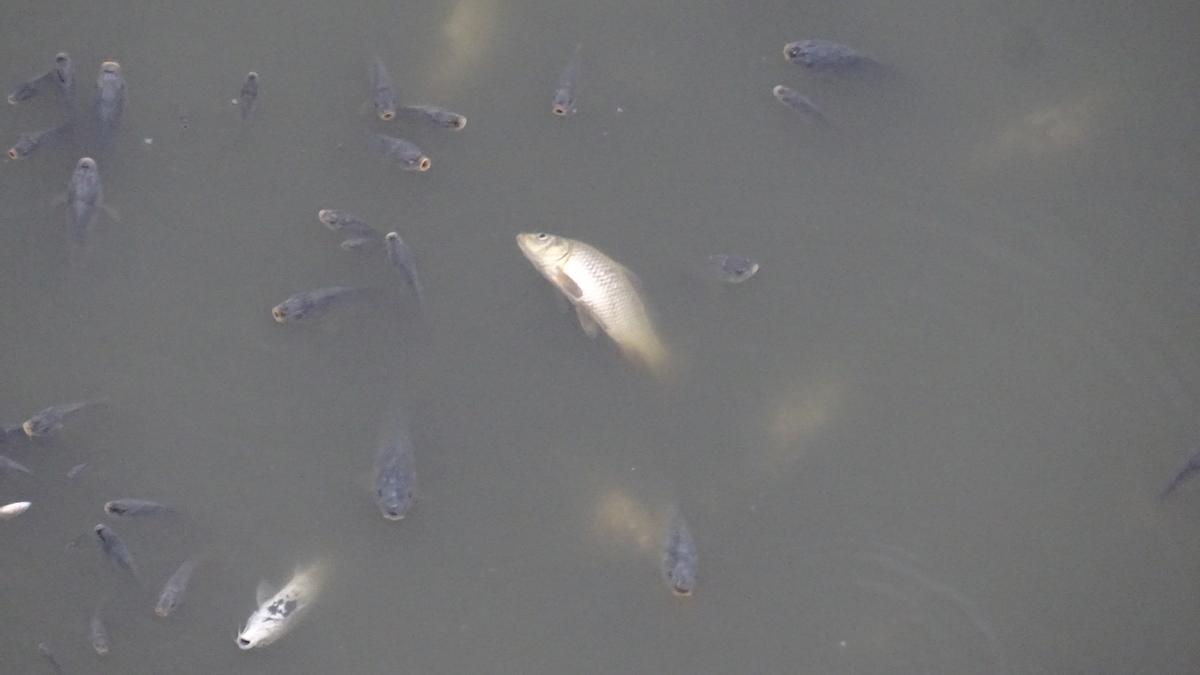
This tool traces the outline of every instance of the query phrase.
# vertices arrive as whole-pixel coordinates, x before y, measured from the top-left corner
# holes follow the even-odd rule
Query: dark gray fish
[[[579,78],[581,70],[581,44],[577,44],[569,61],[560,75],[553,100],[552,111],[556,116],[567,116],[575,114],[577,110],[576,100],[579,86]]]
[[[188,559],[182,563],[166,582],[160,594],[154,611],[159,617],[166,618],[180,606],[184,599],[190,579],[199,561],[195,559]]]
[[[69,479],[73,479],[79,476],[89,465],[88,463],[80,463],[72,467],[67,471],[66,476]]]
[[[1188,460],[1161,492],[1158,499],[1164,499],[1172,493],[1181,485],[1200,472],[1200,451],[1196,451]]]
[[[810,73],[822,75],[851,76],[878,75],[882,70],[882,64],[847,45],[823,39],[809,39],[789,43],[784,46],[783,52],[787,60],[801,66]]]
[[[806,121],[816,126],[831,128],[832,124],[819,108],[811,100],[794,89],[783,85],[778,85],[771,90],[775,98],[785,105],[801,114]]]
[[[376,113],[381,120],[388,121],[394,119],[396,111],[396,97],[392,83],[387,70],[381,59],[373,55],[367,62],[367,71],[369,83],[371,90],[371,97]]]
[[[54,141],[66,135],[72,127],[68,122],[59,126],[35,132],[22,133],[15,144],[7,152],[7,156],[13,160],[23,159],[32,154],[45,143]]]
[[[38,651],[41,655],[49,664],[53,668],[55,672],[61,674],[66,672],[55,654],[46,642],[39,642],[37,646]]]
[[[457,130],[461,130],[466,126],[467,120],[465,116],[440,107],[427,105],[404,105],[403,110],[416,114],[436,126]]]
[[[89,625],[89,639],[92,647],[96,654],[103,656],[107,654],[110,648],[109,637],[101,615],[103,603],[98,603],[95,608],[90,618]]]
[[[103,401],[98,400],[94,401],[84,401],[47,407],[32,416],[22,424],[22,429],[30,438],[47,436],[61,430],[66,419],[79,411],[89,408],[104,405]]]
[[[344,210],[336,209],[321,209],[318,213],[318,219],[330,230],[342,234],[345,238],[340,247],[345,250],[357,249],[370,244],[379,244],[383,238],[383,234],[354,214]]]
[[[124,498],[105,502],[104,511],[110,515],[121,516],[135,516],[157,514],[173,512],[172,508],[157,502],[132,498]]]
[[[40,91],[39,87],[48,81],[50,74],[49,72],[30,79],[17,86],[7,97],[8,102],[13,105],[26,101],[37,95]]]
[[[671,514],[667,531],[662,544],[662,572],[669,587],[676,595],[687,596],[692,594],[696,586],[698,569],[698,556],[693,538],[681,514],[676,510]]]
[[[414,504],[416,479],[414,447],[403,415],[397,412],[394,418],[384,425],[374,468],[374,487],[377,504],[384,518],[390,520],[402,520]]]
[[[732,284],[740,283],[755,275],[759,269],[759,265],[751,260],[742,256],[727,254],[717,254],[709,256],[708,261],[716,276],[722,281]]]
[[[96,109],[98,124],[98,135],[101,147],[108,147],[120,126],[127,99],[127,86],[122,74],[120,63],[113,61],[107,61],[102,64],[97,80]]]
[[[14,471],[24,473],[32,476],[33,472],[29,468],[5,455],[0,455],[0,476]]]
[[[278,323],[296,322],[320,319],[333,305],[342,301],[351,299],[368,292],[374,292],[374,289],[354,287],[335,286],[297,293],[289,297],[272,309],[272,315]]]
[[[250,71],[246,76],[239,93],[238,102],[243,120],[247,119],[251,114],[254,108],[258,94],[258,85],[259,75],[254,71]]]
[[[100,546],[103,551],[116,565],[130,574],[134,580],[140,584],[140,575],[137,567],[125,543],[111,528],[104,524],[97,524],[94,529]]]
[[[423,307],[423,290],[417,272],[414,254],[409,246],[402,240],[397,232],[393,231],[385,235],[385,246],[388,259],[392,264],[403,276],[405,280],[412,288],[419,305]]]
[[[103,198],[102,184],[96,161],[90,157],[83,157],[78,161],[67,186],[67,221],[69,237],[76,243],[83,243],[96,221]]]
[[[431,166],[431,161],[418,146],[411,142],[401,138],[375,133],[368,136],[368,145],[373,151],[396,166],[407,171],[427,171]]]
[[[75,71],[69,54],[65,52],[59,52],[55,57],[55,65],[47,75],[56,85],[65,105],[69,115],[73,115],[75,109],[76,91],[76,84]]]

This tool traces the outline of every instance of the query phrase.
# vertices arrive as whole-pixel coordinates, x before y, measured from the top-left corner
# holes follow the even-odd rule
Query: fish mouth
[[[7,151],[7,155],[10,159],[15,160],[20,158],[20,154],[15,147],[11,148]]]
[[[286,322],[286,314],[282,308],[278,306],[272,309],[272,315],[275,321],[281,323]]]
[[[247,650],[253,648],[253,643],[248,639],[238,636],[237,641],[238,647],[243,650]]]
[[[36,436],[36,433],[34,432],[32,423],[29,421],[27,421],[22,424],[22,429],[27,436],[32,438]]]
[[[395,114],[393,111],[383,111],[379,113],[380,120],[389,121],[394,120]]]
[[[431,167],[431,161],[428,157],[422,156],[418,161],[417,166],[417,170],[423,172],[428,171]]]
[[[553,114],[559,116],[567,116],[567,108],[560,104],[555,104],[552,109]]]
[[[120,72],[121,68],[119,62],[115,61],[106,61],[102,63],[101,68],[104,72],[109,73],[116,73]]]
[[[454,120],[453,125],[456,130],[461,130],[466,127],[467,122],[467,118],[460,116]]]
[[[689,587],[681,587],[672,585],[671,589],[674,595],[681,597],[690,597],[693,593],[693,589]]]
[[[155,614],[161,618],[165,618],[169,616],[170,610],[166,608],[160,607],[155,607]]]
[[[383,516],[386,520],[393,521],[399,521],[404,519],[406,514],[404,513],[396,513],[385,510],[381,510]]]

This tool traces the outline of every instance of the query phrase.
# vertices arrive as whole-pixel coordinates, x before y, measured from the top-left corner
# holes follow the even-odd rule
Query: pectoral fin
[[[584,294],[582,290],[563,270],[559,269],[555,271],[554,278],[556,284],[566,295],[575,300],[580,300]]]
[[[261,605],[277,593],[278,589],[268,582],[264,580],[259,582],[256,589],[256,604]]]
[[[581,305],[576,305],[576,313],[582,329],[589,338],[595,339],[599,332],[599,326],[588,310]]]

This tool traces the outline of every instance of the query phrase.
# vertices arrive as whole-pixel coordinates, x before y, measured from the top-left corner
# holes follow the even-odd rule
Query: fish
[[[694,591],[697,582],[698,558],[694,540],[680,512],[676,509],[671,512],[667,529],[662,542],[662,550],[661,567],[664,579],[672,592],[680,596],[690,596]]]
[[[374,56],[368,59],[367,66],[368,79],[371,90],[371,99],[377,115],[381,120],[390,121],[395,118],[396,108],[396,95],[388,71],[380,58]]]
[[[584,242],[542,232],[517,234],[518,247],[535,269],[566,297],[574,307],[581,326],[587,336],[594,338],[601,329],[608,335],[626,357],[658,374],[662,374],[668,364],[668,354],[655,328],[641,294],[636,276],[626,268],[596,248]]]
[[[0,443],[4,443],[8,441],[9,437],[22,433],[22,424],[0,424]]]
[[[710,267],[721,281],[732,284],[738,284],[754,276],[759,269],[759,264],[743,256],[727,254],[716,254],[709,256],[708,260]]]
[[[127,99],[127,87],[120,64],[115,61],[106,61],[102,63],[96,84],[97,90],[95,103],[97,119],[99,124],[98,133],[101,146],[108,147],[120,126]]]
[[[246,76],[240,90],[237,102],[240,108],[241,116],[243,120],[247,119],[251,114],[255,106],[258,93],[258,83],[259,77],[258,73],[254,71],[250,71]]]
[[[145,515],[172,512],[172,508],[157,502],[131,498],[123,498],[106,502],[103,507],[105,512],[111,515],[122,516],[130,516]]]
[[[384,518],[390,520],[402,520],[414,504],[416,479],[414,446],[403,415],[397,413],[394,419],[385,424],[381,434],[381,439],[374,466],[374,488],[377,504]]]
[[[576,45],[570,59],[560,75],[555,93],[553,98],[552,111],[554,115],[562,117],[573,115],[577,112],[576,100],[579,87],[579,79],[581,68],[581,43]]]
[[[1172,479],[1159,494],[1159,499],[1165,499],[1171,494],[1181,485],[1200,472],[1200,449],[1193,453],[1180,470],[1178,470]]]
[[[320,209],[318,213],[318,219],[330,230],[346,236],[340,246],[344,250],[354,250],[370,244],[379,244],[383,239],[383,234],[356,215],[344,210],[336,209]]]
[[[110,648],[109,637],[101,615],[103,603],[98,603],[95,608],[89,620],[89,639],[92,647],[96,654],[103,656],[107,654]]]
[[[89,465],[88,463],[81,463],[73,466],[67,471],[66,476],[69,479],[73,479],[79,476]]]
[[[772,92],[776,99],[788,107],[800,113],[805,120],[813,125],[828,128],[833,126],[826,116],[811,100],[794,89],[783,85],[778,85],[773,88]]]
[[[398,232],[393,231],[386,234],[384,238],[387,257],[393,266],[401,273],[405,280],[412,288],[419,306],[424,306],[423,291],[417,272],[414,255],[411,249],[400,237]]]
[[[319,562],[305,568],[298,568],[289,582],[277,592],[273,593],[265,581],[259,584],[256,594],[256,602],[259,606],[249,617],[244,628],[239,631],[236,639],[239,649],[246,650],[270,645],[288,633],[311,609],[321,592],[327,573],[324,563]]]
[[[272,308],[272,317],[279,323],[299,322],[321,319],[333,305],[374,290],[369,288],[333,286],[294,294]]]
[[[104,405],[104,401],[100,400],[84,401],[50,406],[34,414],[22,424],[22,430],[31,438],[48,436],[61,430],[66,420],[78,412],[90,408]]]
[[[183,602],[190,579],[199,563],[197,559],[192,558],[184,561],[170,577],[166,582],[158,598],[155,610],[157,616],[165,618],[175,611]]]
[[[466,126],[467,118],[462,115],[437,106],[425,105],[407,105],[402,107],[402,110],[416,114],[436,126],[457,130],[461,130]]]
[[[16,105],[35,97],[40,91],[39,87],[48,80],[50,73],[48,72],[23,82],[8,94],[7,101],[12,105]]]
[[[39,642],[37,648],[39,653],[57,673],[61,674],[65,672],[64,668],[53,651],[46,642]]]
[[[96,161],[89,156],[79,159],[68,183],[67,189],[68,231],[73,242],[83,243],[97,219],[103,200],[103,192],[101,179]]]
[[[28,132],[20,134],[16,143],[7,152],[7,156],[12,160],[24,159],[32,154],[45,143],[54,141],[68,134],[72,127],[68,122],[58,126],[35,132]]]
[[[787,43],[783,49],[785,59],[792,63],[799,65],[809,72],[816,75],[847,76],[878,75],[882,70],[882,64],[847,45],[824,39],[808,39]]]
[[[57,87],[62,98],[69,117],[74,118],[76,91],[76,83],[75,72],[72,61],[68,53],[64,51],[56,54],[54,67],[47,74]]]
[[[25,501],[15,502],[0,506],[0,521],[13,519],[27,511],[31,507],[31,502]]]
[[[33,472],[29,468],[5,455],[0,455],[0,475],[15,471],[27,474],[32,476]]]
[[[401,138],[375,133],[368,136],[368,146],[377,154],[403,170],[424,172],[429,170],[431,166],[431,161],[418,146],[411,142]]]
[[[137,566],[125,543],[111,528],[104,524],[97,524],[94,529],[99,544],[103,552],[115,565],[129,573],[134,580],[140,584],[140,574]]]

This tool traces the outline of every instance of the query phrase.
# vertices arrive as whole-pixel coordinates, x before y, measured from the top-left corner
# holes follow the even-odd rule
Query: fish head
[[[554,115],[563,117],[572,115],[577,111],[574,102],[574,96],[572,90],[568,88],[557,88],[553,101],[552,110]]]
[[[272,310],[272,316],[276,322],[283,323],[303,320],[307,312],[307,305],[302,300],[292,297],[277,305]]]
[[[800,62],[806,53],[807,41],[788,42],[784,47],[783,52],[786,60],[793,62]]]
[[[448,120],[448,125],[455,130],[462,130],[466,125],[467,121],[466,117],[460,114],[452,114]]]
[[[393,481],[389,481],[380,485],[376,491],[378,506],[384,518],[388,520],[402,520],[411,508],[415,500],[415,496],[411,487]]]
[[[121,72],[121,67],[119,63],[115,61],[104,61],[101,66],[101,75],[119,75]]]
[[[688,596],[692,594],[696,584],[696,570],[694,565],[685,560],[679,559],[664,570],[665,578],[673,593],[680,596]]]
[[[318,217],[319,221],[332,230],[336,230],[340,228],[341,212],[335,209],[322,209],[318,211]]]
[[[75,170],[77,174],[81,174],[94,173],[97,169],[96,161],[90,157],[83,157],[78,160]]]
[[[569,241],[561,237],[543,232],[535,233],[521,233],[516,236],[518,246],[529,261],[539,268],[550,266],[565,260],[570,251]]]
[[[239,648],[243,650],[248,650],[268,645],[280,637],[283,624],[278,620],[260,611],[255,612],[250,618],[244,628],[237,634],[236,641]]]
[[[55,416],[43,413],[39,413],[22,423],[22,429],[28,437],[32,437],[46,436],[54,432],[58,425],[57,420]]]

